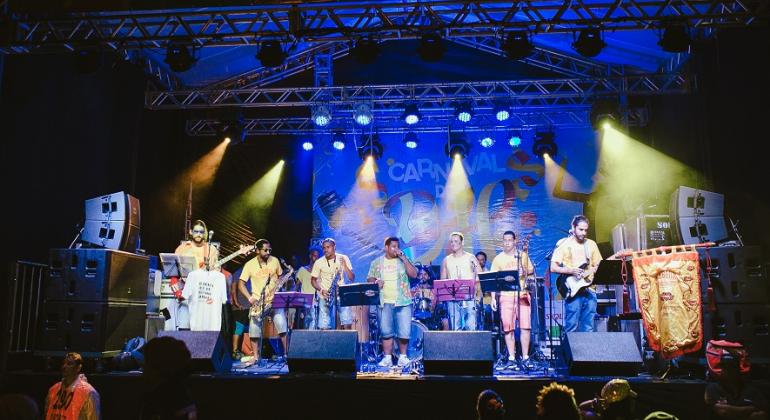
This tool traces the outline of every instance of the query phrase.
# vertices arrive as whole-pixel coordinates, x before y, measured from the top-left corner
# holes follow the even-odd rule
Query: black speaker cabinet
[[[53,301],[44,302],[39,318],[39,324],[35,350],[37,354],[58,355],[71,351],[79,352],[85,356],[107,357],[117,354],[128,340],[135,337],[143,337],[145,332],[145,317],[146,305],[138,303]]]
[[[636,376],[642,364],[642,359],[633,334],[629,332],[571,332],[566,334],[566,340],[564,344],[565,354],[571,375],[600,376]]]
[[[770,358],[770,304],[717,304],[717,312],[712,313],[704,309],[703,315],[704,343],[711,339],[743,342],[751,358]]]
[[[357,335],[357,331],[325,330],[293,330],[291,336],[287,360],[290,373],[326,373],[330,372],[345,373],[352,373],[356,372],[355,358]]]
[[[49,278],[45,280],[44,299],[51,300],[98,301],[116,301],[145,302],[147,297],[147,288],[149,268],[149,257],[116,250],[102,249],[50,249]]]
[[[230,346],[221,333],[217,331],[158,331],[158,337],[169,336],[184,342],[191,354],[193,369],[200,372],[209,372],[226,373],[230,371],[232,366],[233,361],[231,357]]]
[[[761,249],[757,246],[745,246],[743,247],[718,247],[698,250],[701,268],[701,283],[703,302],[707,303],[707,289],[709,278],[714,292],[714,297],[717,304],[725,303],[729,304],[746,303],[770,303],[770,286],[767,280],[766,269],[762,263]],[[706,271],[707,255],[711,258],[711,272],[707,275]]]
[[[424,333],[423,352],[424,374],[463,375],[478,375],[489,376],[493,374],[494,352],[492,336],[488,331],[427,331]]]

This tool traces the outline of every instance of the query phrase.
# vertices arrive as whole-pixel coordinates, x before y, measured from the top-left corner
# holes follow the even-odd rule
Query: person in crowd
[[[479,420],[494,420],[503,419],[506,413],[503,400],[498,393],[491,389],[487,389],[482,391],[477,397],[476,408],[477,415]]]
[[[548,385],[542,387],[538,393],[536,403],[536,413],[538,419],[579,420],[581,417],[574,395],[574,391],[565,385],[553,382]]]
[[[629,382],[624,379],[616,379],[609,380],[603,387],[599,397],[584,402],[579,405],[584,418],[599,418],[604,419],[627,420],[637,419],[636,410],[636,403],[637,393],[631,389]]]
[[[45,419],[50,420],[98,420],[100,416],[100,398],[98,392],[90,385],[82,372],[83,360],[79,353],[70,352],[64,357],[61,368],[62,380],[51,387],[47,394],[45,402]]]
[[[720,363],[722,370],[716,381],[708,384],[706,388],[704,398],[712,419],[767,419],[768,407],[767,401],[761,392],[747,381],[745,376],[740,372],[739,359],[728,353],[722,356]]]
[[[185,381],[191,370],[191,354],[185,343],[170,336],[165,336],[152,339],[143,347],[145,361],[143,376],[146,383],[142,403],[140,419],[145,420],[197,420],[197,407],[185,385]]]
[[[0,419],[9,420],[40,420],[40,410],[37,403],[29,396],[21,394],[8,394],[0,396]]]

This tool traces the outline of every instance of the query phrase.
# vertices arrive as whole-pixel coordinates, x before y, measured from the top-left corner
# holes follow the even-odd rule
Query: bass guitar
[[[582,271],[581,275],[564,274],[560,274],[557,279],[556,282],[557,289],[564,299],[570,299],[575,297],[582,289],[591,285],[592,281],[586,278],[591,274],[587,269],[590,263],[586,262],[579,267]]]

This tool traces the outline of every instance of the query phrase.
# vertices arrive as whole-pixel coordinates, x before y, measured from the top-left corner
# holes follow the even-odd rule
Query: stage
[[[492,388],[503,397],[509,418],[534,418],[537,391],[554,380],[575,389],[577,403],[594,397],[611,377],[579,377],[559,374],[473,377],[376,373],[359,374],[355,377],[326,374],[317,375],[287,374],[260,374],[253,371],[235,371],[222,375],[194,374],[188,379],[188,387],[197,404],[199,419],[251,417],[289,419],[326,418],[432,418],[465,419],[475,418],[475,399],[482,389]],[[638,395],[637,408],[641,419],[651,411],[662,410],[675,414],[681,419],[705,418],[706,413],[703,401],[705,382],[701,380],[662,380],[647,376],[627,378]],[[139,398],[144,383],[140,372],[88,374],[88,379],[101,394],[102,419],[137,418],[140,409]],[[24,392],[41,402],[48,387],[59,379],[56,372],[10,372],[2,378],[2,392]]]

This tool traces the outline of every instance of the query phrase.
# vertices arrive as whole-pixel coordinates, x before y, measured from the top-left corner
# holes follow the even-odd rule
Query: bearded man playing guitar
[[[563,239],[558,242],[552,256],[550,266],[551,272],[561,274],[557,280],[557,286],[565,301],[565,332],[588,332],[593,331],[593,322],[596,314],[597,302],[595,287],[591,284],[595,273],[602,258],[596,242],[587,238],[587,232],[589,225],[588,217],[582,215],[578,215],[573,218],[569,237]]]

